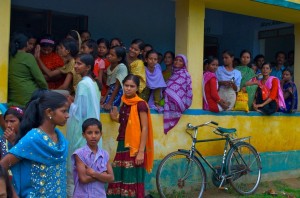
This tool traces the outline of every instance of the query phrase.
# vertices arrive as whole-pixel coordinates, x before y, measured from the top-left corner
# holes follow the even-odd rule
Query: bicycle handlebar
[[[208,121],[210,122],[206,122],[206,123],[195,126],[194,126],[190,123],[187,124],[186,128],[189,129],[195,129],[201,127],[206,126],[210,124],[212,124],[218,126],[218,123],[214,121]]]

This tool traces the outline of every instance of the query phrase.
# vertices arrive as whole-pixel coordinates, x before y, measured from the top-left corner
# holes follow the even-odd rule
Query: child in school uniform
[[[94,118],[89,118],[83,122],[82,127],[82,136],[86,139],[87,145],[83,147],[76,150],[71,157],[73,166],[74,188],[73,198],[89,197],[90,198],[99,198],[97,197],[105,198],[106,194],[104,186],[106,182],[111,182],[114,180],[114,176],[112,168],[109,162],[109,156],[108,152],[102,149],[98,148],[98,143],[102,135],[102,125],[100,121]]]

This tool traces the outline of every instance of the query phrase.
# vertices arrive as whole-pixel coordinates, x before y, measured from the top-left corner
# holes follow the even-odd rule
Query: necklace
[[[45,131],[42,127],[39,127],[39,129],[43,131],[47,136],[49,136],[52,141],[56,143],[58,141],[57,136],[57,134],[55,132],[52,134],[51,135]]]

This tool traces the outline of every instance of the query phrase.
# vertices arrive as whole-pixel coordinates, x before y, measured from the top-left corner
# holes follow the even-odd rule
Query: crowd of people
[[[8,104],[0,104],[0,117],[2,134],[0,139],[1,153],[0,160],[1,169],[8,174],[13,185],[7,193],[9,197],[82,197],[87,195],[91,197],[145,197],[144,181],[146,172],[152,172],[154,150],[153,135],[150,108],[164,113],[164,132],[166,133],[176,125],[184,111],[190,107],[193,95],[192,91],[191,78],[187,70],[188,62],[186,56],[181,54],[175,56],[172,51],[167,51],[164,55],[154,50],[153,46],[140,39],[133,39],[128,51],[119,38],[114,38],[109,41],[103,38],[96,40],[91,39],[88,30],[80,33],[72,29],[58,44],[51,35],[45,35],[39,39],[20,33],[15,33],[11,35],[8,83]],[[102,147],[102,124],[100,120],[100,109],[109,112],[112,121],[120,123],[118,140],[117,152],[112,164],[109,163],[109,155]],[[65,137],[56,127],[65,125],[67,131]],[[161,65],[164,61],[166,65],[166,70],[162,70]],[[10,187],[9,179],[5,186]],[[105,183],[110,183],[105,190]]]
[[[293,74],[294,68],[292,52],[289,53],[289,61],[286,60],[286,54],[282,51],[277,52],[275,56],[275,62],[273,63],[266,61],[264,56],[260,54],[255,57],[253,62],[251,62],[251,52],[247,50],[241,51],[239,59],[234,58],[234,54],[228,50],[226,50],[222,53],[223,63],[225,65],[219,66],[218,58],[210,57],[204,60],[203,89],[203,109],[215,112],[235,110],[243,110],[247,111],[252,110],[257,111],[265,115],[270,115],[276,112],[292,113],[297,111],[298,103],[298,98],[296,85],[293,81]]]
[[[127,51],[120,38],[114,38],[109,41],[103,38],[92,40],[89,31],[78,32],[72,29],[58,44],[51,35],[45,35],[39,39],[20,33],[15,33],[11,36],[8,81],[8,105],[0,104],[0,121],[2,132],[0,140],[0,180],[4,177],[7,197],[145,197],[145,172],[152,172],[154,151],[153,134],[150,108],[163,113],[163,126],[165,135],[178,123],[183,112],[190,107],[193,99],[192,82],[188,69],[188,61],[186,56],[182,54],[175,55],[172,51],[167,51],[163,55],[155,50],[153,46],[140,39],[133,39]],[[293,65],[285,66],[285,55],[282,51],[276,54],[276,65],[266,62],[263,55],[257,55],[251,65],[251,53],[246,50],[242,51],[239,59],[235,59],[232,53],[227,50],[223,52],[223,65],[219,67],[219,60],[211,56],[203,62],[203,109],[215,112],[234,110],[238,92],[247,93],[247,108],[269,115],[277,111],[294,112],[297,108],[297,91],[293,79]],[[100,109],[109,112],[111,120],[119,123],[117,151],[112,164],[109,161],[110,156],[101,146],[106,143],[102,139],[102,124],[100,120]],[[56,127],[65,125],[67,130],[65,137]],[[166,66],[164,71],[161,66],[162,62]]]

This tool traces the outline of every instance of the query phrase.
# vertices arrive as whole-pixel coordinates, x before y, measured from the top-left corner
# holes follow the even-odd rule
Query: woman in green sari
[[[253,110],[252,105],[255,95],[257,87],[257,85],[253,85],[252,83],[248,83],[256,76],[253,70],[249,67],[248,66],[251,60],[251,54],[249,51],[245,50],[243,50],[240,54],[240,59],[241,65],[236,67],[236,69],[240,71],[242,76],[241,84],[240,86],[240,90],[248,93],[248,105],[250,110]]]

